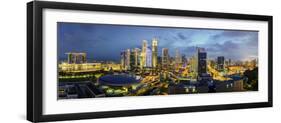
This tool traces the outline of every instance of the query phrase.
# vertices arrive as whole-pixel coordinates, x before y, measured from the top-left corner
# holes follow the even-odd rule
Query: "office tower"
[[[192,62],[191,64],[192,68],[191,68],[194,74],[193,73],[193,78],[197,78],[197,81],[201,84],[205,84],[210,81],[212,80],[212,79],[211,75],[207,73],[207,54],[204,48],[199,48],[198,46],[196,54],[192,57]]]
[[[141,60],[140,56],[141,58],[141,50],[139,48],[135,48],[133,53],[134,55],[134,65],[135,67],[139,67]]]
[[[126,70],[130,70],[131,69],[130,65],[132,64],[130,64],[131,60],[130,62],[131,59],[130,58],[131,54],[130,49],[127,49],[125,55],[126,53],[125,58],[125,68]]]
[[[135,49],[131,49],[130,52],[130,70],[132,70],[136,68],[135,63],[136,63],[136,59],[135,56],[136,58],[135,53]]]
[[[197,48],[197,56],[198,62],[197,60],[198,64],[197,65],[198,71],[197,71],[199,76],[203,74],[207,73],[207,54],[204,48]]]
[[[182,62],[182,55],[181,57],[180,53],[178,49],[176,49],[175,62],[177,65],[181,64]]]
[[[224,56],[219,56],[217,59],[217,70],[219,71],[223,71],[224,69]]]
[[[142,46],[141,59],[141,65],[140,63],[141,68],[145,67],[146,65],[146,59],[147,45],[147,41],[145,40],[143,40]]]
[[[120,61],[121,65],[121,67],[124,71],[125,68],[125,65],[126,53],[127,52],[123,51],[120,53],[121,59],[121,63]]]
[[[155,37],[152,41],[152,67],[156,68],[157,67],[158,59],[157,61],[158,53],[157,55],[158,51],[158,42],[156,38]]]
[[[163,48],[162,51],[162,67],[164,68],[168,68],[169,62],[169,57],[168,48]]]
[[[146,62],[145,67],[152,67],[152,51],[150,47],[147,47],[146,54]]]
[[[191,67],[191,71],[195,73],[195,76],[200,76],[202,74],[207,73],[207,54],[204,48],[201,48],[197,47],[195,55],[193,56],[192,57],[190,61]]]
[[[197,73],[198,69],[198,65],[196,64],[198,64],[197,60],[198,62],[197,55],[195,55],[191,57],[189,61],[190,61],[190,65],[191,67],[190,72]]]
[[[231,59],[226,59],[223,61],[225,61],[224,65],[225,63],[224,67],[231,66]]]

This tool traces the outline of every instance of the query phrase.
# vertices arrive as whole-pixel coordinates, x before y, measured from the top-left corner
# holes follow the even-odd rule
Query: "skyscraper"
[[[190,72],[197,73],[197,68],[198,64],[197,66],[198,62],[197,63],[198,59],[197,59],[196,55],[193,55],[190,59],[190,61],[189,59],[190,65],[191,67],[189,68],[191,68],[190,71]]]
[[[194,57],[193,56],[192,65],[193,63],[192,67],[194,74],[193,78],[197,78],[197,81],[201,83],[199,84],[205,84],[212,79],[211,75],[207,73],[207,54],[204,48],[199,48],[198,46],[197,51]]]
[[[182,66],[185,67],[187,66],[187,62],[188,62],[185,55],[182,55],[181,58],[182,62]]]
[[[198,67],[198,71],[197,71],[199,76],[202,74],[207,73],[207,54],[204,48],[197,48],[197,52],[198,64],[197,69]]]
[[[139,48],[135,48],[133,53],[134,55],[134,66],[137,67],[140,65],[141,57],[140,59],[141,55],[141,50]]]
[[[152,51],[150,47],[147,47],[146,54],[146,62],[145,67],[152,67]]]
[[[141,63],[140,64],[141,68],[145,67],[146,65],[146,59],[147,45],[147,41],[145,40],[143,40],[142,46],[141,59]]]
[[[130,52],[130,70],[132,70],[136,68],[135,63],[136,60],[135,49],[131,49]]]
[[[125,70],[123,69],[125,69],[125,65],[126,53],[127,52],[123,51],[120,53],[121,61],[121,69]]]
[[[127,49],[125,55],[126,53],[125,58],[125,68],[126,70],[130,70],[131,68],[131,63],[130,65],[131,59],[130,58],[131,54],[130,49]]]
[[[217,59],[217,70],[219,71],[223,71],[224,69],[224,56],[219,56]]]
[[[162,66],[163,68],[167,68],[169,64],[169,57],[168,48],[163,48],[162,51]]]
[[[158,59],[157,61],[158,53],[157,55],[158,51],[158,42],[156,38],[153,38],[152,43],[152,67],[156,68],[157,67]]]
[[[175,62],[177,65],[181,64],[182,62],[182,57],[178,49],[176,49]]]
[[[207,73],[207,54],[204,48],[199,48],[199,47],[195,50],[197,50],[194,56],[192,56],[190,63],[191,61],[191,71],[195,73],[195,77],[201,76],[202,74]]]

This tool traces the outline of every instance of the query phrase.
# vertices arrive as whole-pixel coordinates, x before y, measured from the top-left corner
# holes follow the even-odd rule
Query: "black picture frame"
[[[38,1],[35,1],[27,3],[27,120],[34,122],[54,121],[71,120],[86,119],[129,116],[144,115],[166,114],[173,113],[182,113],[189,112],[210,111],[219,110],[240,109],[250,108],[269,107],[273,107],[272,82],[272,68],[273,52],[272,48],[273,43],[272,39],[273,35],[273,16],[240,14],[224,13],[210,12],[192,11],[178,10],[162,9],[150,8],[130,7],[118,6],[100,5],[86,4],[74,3],[52,2]],[[61,114],[55,115],[44,115],[42,112],[43,107],[42,82],[43,67],[42,66],[42,44],[43,46],[42,39],[42,20],[43,14],[42,10],[46,8],[56,9],[75,10],[79,10],[108,12],[131,13],[145,14],[158,15],[181,16],[195,17],[214,18],[230,19],[251,20],[264,21],[268,22],[268,101],[264,102],[235,104],[213,105],[202,106],[182,107],[169,108],[147,109],[115,111],[84,113]]]

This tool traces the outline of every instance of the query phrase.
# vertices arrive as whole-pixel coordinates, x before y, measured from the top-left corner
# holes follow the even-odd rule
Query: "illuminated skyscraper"
[[[185,67],[187,66],[187,61],[188,63],[187,59],[185,55],[182,55],[181,58],[182,62],[182,66]]]
[[[167,68],[169,64],[169,57],[168,48],[163,48],[162,51],[162,66],[163,68]]]
[[[130,49],[127,49],[125,55],[125,68],[126,70],[130,70],[131,68],[131,66],[130,62],[131,62],[130,56],[131,54]]]
[[[140,65],[141,59],[141,50],[139,48],[135,48],[133,52],[134,56],[134,66],[137,67]]]
[[[152,51],[150,47],[147,47],[146,54],[146,63],[145,67],[152,67]]]
[[[121,59],[120,64],[121,62],[121,67],[124,71],[125,68],[125,65],[126,53],[127,52],[123,51],[120,53]]]
[[[141,63],[140,64],[141,68],[145,67],[146,65],[146,59],[147,45],[147,41],[145,40],[143,40],[142,46],[141,59]]]
[[[182,63],[182,56],[180,54],[179,50],[177,48],[176,50],[175,63],[178,65]]]
[[[132,70],[136,68],[135,63],[135,59],[136,61],[135,56],[136,58],[135,54],[135,51],[136,50],[132,49],[130,51],[130,70]]]
[[[195,50],[197,50],[195,55],[193,56],[192,57],[190,63],[191,61],[191,68],[192,70],[190,71],[194,72],[195,76],[195,77],[200,76],[207,73],[207,54],[204,48],[199,48],[199,47]]]
[[[157,55],[158,51],[158,42],[156,38],[155,37],[152,41],[152,67],[156,68],[157,66],[158,60],[157,62],[158,53]]]
[[[198,73],[197,72],[197,68],[198,64],[197,66],[198,62],[198,60],[195,54],[194,57],[193,55],[190,59],[190,65],[191,67],[190,72]]]

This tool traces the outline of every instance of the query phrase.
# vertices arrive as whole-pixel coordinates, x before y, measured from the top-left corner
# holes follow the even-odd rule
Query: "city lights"
[[[156,35],[147,40],[141,39],[130,45],[125,43],[119,46],[118,52],[113,49],[118,47],[113,44],[109,46],[105,45],[103,52],[94,52],[98,48],[91,50],[77,50],[81,47],[72,46],[68,50],[61,48],[64,52],[58,62],[58,99],[110,97],[131,96],[163,95],[184,94],[213,93],[220,92],[258,91],[258,59],[255,57],[250,57],[245,60],[241,59],[238,55],[231,52],[227,54],[223,51],[217,50],[215,46],[221,46],[223,45],[217,44],[211,48],[207,45],[193,45],[186,47],[183,45],[170,45],[165,38]],[[187,42],[185,37],[181,37],[182,42]],[[110,52],[107,50],[112,50],[109,55],[100,55]],[[178,38],[173,40],[179,44]],[[88,47],[88,45],[83,45],[83,47]],[[122,27],[113,27],[117,29]],[[129,27],[133,29],[138,27]],[[230,43],[226,42],[230,45],[235,45]],[[87,43],[95,43],[95,41]],[[71,50],[76,48],[76,50]]]

